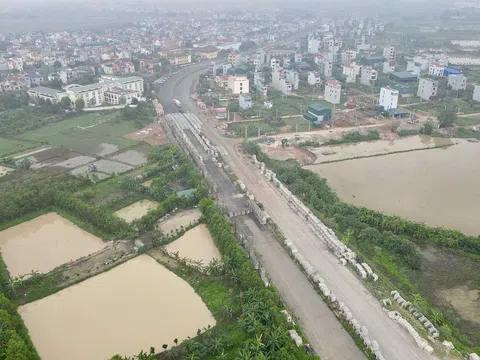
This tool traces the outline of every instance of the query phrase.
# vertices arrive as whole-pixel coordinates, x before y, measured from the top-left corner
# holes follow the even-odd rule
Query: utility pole
[[[248,137],[248,124],[245,128],[245,139],[249,138]]]

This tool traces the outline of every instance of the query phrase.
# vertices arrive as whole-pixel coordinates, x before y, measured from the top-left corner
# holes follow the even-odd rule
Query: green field
[[[3,157],[8,155],[12,155],[16,153],[19,153],[27,149],[35,147],[35,144],[34,144],[30,142],[10,139],[0,138],[0,157]]]
[[[63,146],[84,153],[93,153],[99,150],[100,144],[105,143],[116,145],[120,149],[139,144],[136,141],[124,139],[123,136],[129,133],[137,130],[134,122],[130,121],[120,120],[117,112],[110,113],[84,114],[55,123],[49,124],[38,129],[21,134],[19,137],[47,143],[54,146]]]
[[[469,117],[457,117],[454,123],[460,126],[479,125],[480,125],[480,116],[471,116]]]

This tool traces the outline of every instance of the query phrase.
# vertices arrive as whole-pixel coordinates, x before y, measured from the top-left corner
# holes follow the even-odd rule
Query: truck
[[[180,107],[182,106],[180,101],[176,99],[174,99],[175,106],[176,105],[178,108],[182,108]]]

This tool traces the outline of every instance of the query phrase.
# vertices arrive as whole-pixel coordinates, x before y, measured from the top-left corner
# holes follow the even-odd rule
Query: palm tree
[[[432,309],[431,312],[431,316],[432,322],[438,326],[439,326],[443,325],[444,321],[443,315],[441,312],[434,309]]]
[[[235,360],[252,360],[253,358],[253,356],[251,352],[247,349],[240,349],[235,358]]]

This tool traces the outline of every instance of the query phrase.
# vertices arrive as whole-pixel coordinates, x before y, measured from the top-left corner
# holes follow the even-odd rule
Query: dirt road
[[[224,138],[209,125],[204,125],[202,131],[214,144],[223,146],[229,153],[224,159],[238,177],[264,206],[267,213],[310,263],[316,267],[326,283],[339,300],[345,302],[350,309],[354,317],[362,324],[368,326],[370,339],[377,341],[385,357],[390,360],[416,360],[433,358],[417,347],[412,338],[395,323],[386,316],[382,309],[380,304],[368,291],[361,282],[348,268],[339,266],[338,259],[328,252],[324,245],[311,231],[306,223],[298,217],[277,192],[249,162],[242,158],[241,154],[236,152],[234,146],[237,141]],[[188,74],[184,73],[170,80],[173,95],[165,93],[165,97],[181,99],[186,109],[196,113],[197,109],[189,99],[190,83],[198,76],[191,67]],[[285,259],[281,257],[277,259],[271,259],[268,270],[272,278],[284,276]],[[295,304],[296,295],[300,290],[300,284],[291,280],[281,294],[291,303]],[[306,323],[301,323],[308,337],[314,339],[315,333],[321,331],[322,323]],[[336,337],[347,333],[332,330],[329,339],[323,339],[323,344],[318,346],[325,348],[334,343]],[[311,299],[301,299],[295,308],[295,312],[301,311]],[[359,359],[361,355],[352,353],[350,355],[331,357],[336,359],[340,358]],[[261,252],[264,256],[275,247],[270,245]],[[171,108],[166,109],[167,113]]]

